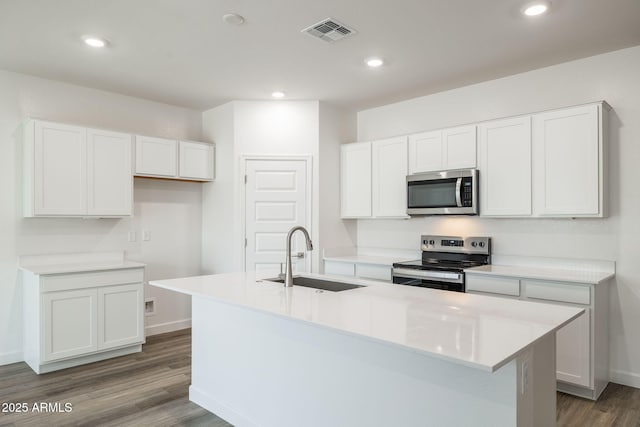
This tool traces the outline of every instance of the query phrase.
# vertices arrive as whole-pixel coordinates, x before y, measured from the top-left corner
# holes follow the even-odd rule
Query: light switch
[[[150,241],[151,239],[151,231],[147,230],[143,230],[143,240],[146,241]]]

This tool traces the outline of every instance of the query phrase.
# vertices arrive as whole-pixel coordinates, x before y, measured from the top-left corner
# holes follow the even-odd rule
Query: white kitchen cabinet
[[[566,383],[579,385],[585,387],[592,387],[590,371],[591,367],[590,332],[591,309],[586,308],[585,313],[564,327],[558,330],[556,338],[556,371],[557,379]]]
[[[409,174],[424,172],[476,167],[476,125],[471,125],[409,135]]]
[[[607,105],[603,103],[593,104],[541,113],[533,115],[533,127],[534,203],[536,216],[601,217],[607,216],[604,196],[605,180],[605,136]]]
[[[398,137],[371,142],[372,152],[372,214],[374,218],[393,217],[407,217],[407,192],[406,188],[407,162],[407,137]]]
[[[74,215],[86,215],[87,186],[87,160],[86,129],[81,127],[41,121],[29,121],[25,126],[25,181],[27,181],[25,187],[25,216]]]
[[[97,327],[96,323],[97,301],[97,294],[95,289],[81,289],[46,293],[42,294],[42,308],[43,338],[42,361],[47,362],[67,358],[97,351]]]
[[[213,180],[214,176],[214,145],[200,142],[186,141],[179,141],[179,175],[181,178],[198,180]]]
[[[135,176],[141,176],[180,180],[203,181],[212,181],[214,177],[215,154],[214,145],[209,143],[193,141],[181,141],[170,139],[136,135],[135,140]]]
[[[131,216],[132,205],[131,135],[37,120],[29,120],[24,124],[23,159],[23,208],[25,217],[44,216]]]
[[[86,270],[68,273],[60,272],[38,274],[36,270],[23,269],[24,339],[24,359],[36,373],[43,373],[139,351],[144,340],[144,294],[143,289],[144,269],[140,267],[105,270]]]
[[[374,280],[386,282],[392,282],[392,266],[388,265],[357,262],[340,261],[325,259],[324,262],[324,274],[329,275]]]
[[[519,117],[480,123],[479,130],[478,163],[480,187],[480,215],[485,216],[530,216],[532,212],[531,203],[531,120],[530,116]]]
[[[370,141],[358,143],[344,144],[341,147],[341,163],[340,167],[341,191],[341,214],[342,218],[351,218],[370,217],[372,213],[372,154]]]
[[[88,161],[87,176],[87,214],[91,216],[127,216],[132,214],[132,190],[131,135],[109,131],[93,129],[87,129],[87,157]]]
[[[176,178],[178,175],[178,141],[170,139],[145,136],[135,135],[135,174],[162,177]]]
[[[590,399],[596,400],[609,382],[608,333],[608,290],[605,284],[591,284],[550,280],[541,280],[528,278],[488,274],[475,274],[467,269],[466,274],[467,292],[513,298],[519,294],[519,299],[585,308],[586,312],[559,330],[556,336],[556,374],[558,390]]]
[[[417,134],[409,135],[408,140],[408,148],[409,174],[413,174],[423,172],[442,170],[443,160],[442,131],[438,130],[436,131],[426,132]]]

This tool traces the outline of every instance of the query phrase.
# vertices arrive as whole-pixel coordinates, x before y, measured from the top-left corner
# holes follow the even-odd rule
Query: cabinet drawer
[[[389,283],[392,279],[391,267],[382,265],[360,264],[356,264],[356,276],[360,278],[372,279],[376,280],[389,281]]]
[[[537,281],[522,281],[525,286],[526,297],[531,298],[570,303],[577,304],[589,305],[591,301],[590,294],[590,286],[586,285],[569,285],[555,282]]]
[[[354,263],[342,262],[325,261],[325,274],[330,275],[336,275],[354,277],[355,273],[355,267]]]
[[[514,296],[520,296],[520,282],[518,279],[492,276],[471,275],[467,274],[466,279],[466,291],[500,294]]]
[[[48,292],[88,288],[133,283],[141,283],[144,279],[144,268],[135,268],[133,269],[128,269],[67,274],[41,276],[41,292]]]

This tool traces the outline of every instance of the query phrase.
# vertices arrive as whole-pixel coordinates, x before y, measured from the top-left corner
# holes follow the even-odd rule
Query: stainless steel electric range
[[[466,237],[438,236],[422,235],[421,240],[422,260],[393,263],[393,283],[461,292],[465,292],[465,278],[464,269],[482,265],[490,264],[491,244],[491,237]]]

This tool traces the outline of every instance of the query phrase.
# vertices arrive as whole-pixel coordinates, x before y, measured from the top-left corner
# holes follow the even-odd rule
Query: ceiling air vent
[[[347,26],[332,18],[327,18],[302,30],[302,32],[306,33],[314,37],[327,42],[332,43],[346,37],[358,33],[352,28]]]

